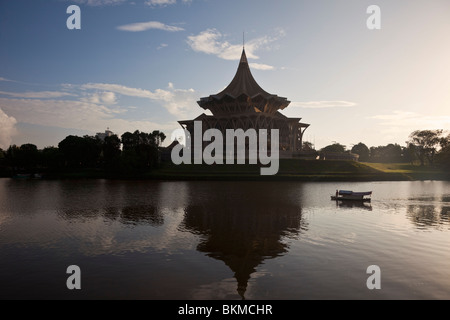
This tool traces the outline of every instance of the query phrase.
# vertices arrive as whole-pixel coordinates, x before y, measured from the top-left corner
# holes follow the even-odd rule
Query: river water
[[[178,182],[84,180],[66,181],[26,181],[0,178],[0,299],[243,299],[295,300],[306,299],[450,299],[450,183],[437,181],[409,182],[318,183],[312,182],[222,182],[200,181]],[[337,203],[329,199],[336,189],[373,192],[372,203]],[[71,274],[66,271],[71,264],[80,267],[81,290],[68,290],[66,283]],[[379,266],[379,272],[368,272],[368,266]],[[380,285],[380,289],[368,289],[368,282]]]

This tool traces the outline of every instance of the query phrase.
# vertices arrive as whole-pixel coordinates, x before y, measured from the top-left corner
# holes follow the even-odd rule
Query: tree
[[[58,146],[64,157],[67,166],[72,167],[92,167],[96,166],[99,161],[99,157],[101,152],[101,140],[97,138],[90,136],[79,137],[70,135],[60,142]]]
[[[21,145],[19,154],[20,156],[19,160],[20,158],[21,165],[25,168],[29,170],[35,169],[37,165],[39,160],[39,154],[37,146],[33,144],[28,143],[26,144]]]
[[[352,147],[351,152],[351,153],[358,154],[359,156],[359,161],[360,161],[364,162],[369,160],[370,152],[369,148],[363,143],[361,142]]]
[[[413,146],[409,144],[405,147],[402,147],[403,162],[407,162],[411,164],[412,165],[416,159],[416,156],[414,150],[414,146]]]
[[[4,150],[0,148],[0,177],[5,176],[7,175],[6,158],[6,154]]]
[[[129,132],[125,132],[121,137],[123,149],[124,152],[134,149],[135,146],[137,146],[137,141],[134,140],[135,136],[131,133]]]
[[[11,145],[8,149],[6,153],[6,160],[8,165],[15,168],[22,170],[31,171],[35,169],[38,163],[39,159],[39,153],[36,145],[32,144],[24,144],[19,147],[15,145]]]
[[[445,146],[436,156],[436,161],[439,166],[444,169],[448,171],[450,170],[450,146]]]
[[[315,151],[314,145],[310,142],[306,141],[304,141],[302,145],[302,150],[305,151]]]
[[[55,147],[51,146],[53,147],[45,147],[41,152],[41,164],[46,168],[55,169],[63,166],[64,162],[64,158],[62,153],[59,149],[59,148]]]
[[[442,146],[444,140],[442,136],[444,130],[416,130],[410,134],[409,139],[407,142],[410,147],[413,148],[416,155],[420,162],[421,166],[425,166],[425,160],[428,160],[429,165],[434,165],[434,159],[437,151],[440,146]]]
[[[6,152],[5,156],[7,164],[12,167],[17,167],[19,166],[17,158],[19,157],[20,149],[17,145],[13,144],[15,145],[10,145]]]
[[[110,168],[115,166],[118,165],[121,153],[120,146],[121,148],[121,142],[120,138],[116,135],[106,136],[102,144],[103,159],[106,166]]]
[[[329,145],[321,149],[321,152],[333,152],[342,153],[346,151],[346,146],[338,143],[333,143],[335,144]]]
[[[373,147],[370,148],[370,159],[372,162],[391,163],[399,162],[403,162],[403,157],[402,148],[400,145],[396,144],[389,144],[385,146]]]
[[[158,147],[166,138],[165,134],[156,130],[151,133],[147,133],[137,130],[133,133],[127,132],[121,136],[123,146],[122,163],[126,170],[142,170],[147,168],[154,167],[158,164],[159,158],[159,152]]]
[[[154,137],[156,144],[157,148],[158,147],[163,143],[166,138],[166,137],[164,133],[159,131],[160,130],[154,130],[151,135]]]
[[[443,169],[450,171],[450,135],[447,136],[442,138],[441,139],[441,143],[440,141],[441,149],[436,156],[436,161],[439,166]]]

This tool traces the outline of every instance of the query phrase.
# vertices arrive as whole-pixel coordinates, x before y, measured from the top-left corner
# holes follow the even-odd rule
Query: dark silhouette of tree
[[[32,171],[36,168],[39,161],[39,153],[36,145],[32,144],[24,144],[19,147],[15,145],[11,145],[8,149],[6,153],[6,160],[8,165],[14,168],[18,171]]]
[[[405,147],[402,147],[403,161],[404,162],[411,163],[409,164],[413,165],[415,160],[417,159],[414,150],[414,146],[413,146],[409,144]]]
[[[0,177],[6,177],[10,175],[10,174],[6,159],[6,151],[0,148]]]
[[[74,169],[88,168],[103,169],[109,173],[141,173],[159,165],[161,157],[159,148],[166,138],[165,134],[158,130],[148,133],[137,130],[133,132],[126,132],[120,138],[116,135],[107,136],[103,139],[86,135],[82,137],[70,135],[59,142],[58,147],[49,147],[39,150],[32,144],[25,144],[19,147],[15,145],[10,145],[6,152],[0,149],[0,174],[2,176],[29,171],[25,173],[56,173]]]
[[[439,166],[444,169],[448,172],[450,171],[450,135],[447,136],[442,138],[441,137],[440,146],[441,144],[441,149],[436,156],[436,161]]]
[[[436,161],[439,166],[446,170],[449,170],[450,172],[450,145],[445,147],[436,155]]]
[[[121,142],[120,138],[116,135],[106,136],[105,138],[102,145],[102,150],[103,160],[105,164],[106,168],[111,169],[117,168],[119,164],[121,152]]]
[[[127,132],[121,136],[123,145],[122,162],[122,166],[127,170],[141,170],[151,168],[157,166],[159,159],[159,152],[158,148],[159,144],[163,142],[166,137],[162,132],[156,130],[151,133],[147,133],[137,130],[133,133]]]
[[[307,141],[304,141],[302,145],[302,150],[305,151],[315,151],[315,149],[312,143]]]
[[[10,145],[6,152],[6,154],[5,156],[7,164],[11,167],[13,167],[17,168],[19,165],[18,160],[17,160],[20,156],[19,157],[20,152],[20,148],[16,145],[14,144],[15,145]]]
[[[420,162],[421,166],[425,165],[426,159],[430,165],[434,165],[434,159],[438,149],[442,144],[443,140],[442,138],[443,130],[416,130],[410,134],[409,139],[406,143],[412,148],[413,148],[416,155]]]
[[[351,153],[358,154],[359,156],[359,161],[365,162],[369,160],[370,152],[369,148],[363,143],[361,142],[352,147],[351,152]]]
[[[163,143],[166,138],[166,135],[162,132],[158,131],[160,130],[154,130],[151,135],[154,137],[157,148],[158,147]]]
[[[449,146],[450,146],[450,134],[449,134],[445,137],[441,137],[440,144],[441,148],[443,149]]]
[[[19,152],[21,165],[27,170],[31,170],[35,169],[38,163],[39,159],[39,154],[38,149],[36,145],[27,143],[20,146],[20,152]]]
[[[322,152],[340,152],[342,153],[346,151],[346,146],[338,143],[333,143],[335,144],[329,145],[325,147],[320,150]]]
[[[64,157],[62,153],[59,148],[51,146],[52,147],[45,147],[41,152],[41,161],[40,159],[41,164],[44,168],[51,169],[57,169],[63,167],[64,163]]]
[[[135,136],[131,133],[129,132],[125,132],[121,137],[123,149],[124,152],[134,149],[137,145],[137,141],[134,140]]]
[[[91,136],[77,137],[79,136],[68,136],[58,144],[58,146],[63,155],[66,165],[70,167],[85,167],[94,167],[98,164],[101,151],[101,140]]]
[[[403,162],[403,158],[402,147],[397,144],[389,144],[385,146],[373,147],[370,148],[370,161],[374,162],[389,163],[394,163]]]

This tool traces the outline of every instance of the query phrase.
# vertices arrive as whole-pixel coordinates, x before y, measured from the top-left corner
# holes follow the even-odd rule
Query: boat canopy
[[[344,195],[361,196],[367,196],[372,194],[372,192],[371,191],[367,192],[356,192],[345,190],[340,190],[339,193],[339,195]]]

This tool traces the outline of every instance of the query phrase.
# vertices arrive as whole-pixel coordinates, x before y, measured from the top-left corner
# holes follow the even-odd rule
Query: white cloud
[[[446,115],[427,115],[421,114],[414,112],[395,110],[390,114],[386,114],[373,116],[370,118],[379,120],[382,122],[379,124],[392,128],[408,128],[414,130],[437,129],[442,129],[450,127],[450,116]]]
[[[147,5],[153,7],[158,6],[163,7],[168,5],[172,5],[177,3],[177,0],[149,0],[144,3]],[[181,2],[185,4],[189,4],[193,1],[191,0],[182,0]]]
[[[169,85],[170,95],[167,95],[163,101],[161,102],[166,109],[173,115],[179,118],[184,118],[191,117],[198,113],[197,105],[196,101],[198,100],[198,93],[193,89],[176,89],[171,82]]]
[[[237,44],[235,45],[225,40],[225,36],[216,29],[208,29],[196,35],[187,36],[187,42],[191,49],[197,52],[202,52],[208,54],[212,54],[226,60],[237,60],[240,58],[242,51],[242,44]],[[275,36],[266,36],[253,39],[245,43],[246,56],[251,59],[256,59],[260,58],[254,53],[258,50],[263,49],[270,49],[272,43],[285,35],[284,31],[280,28]]]
[[[253,63],[249,63],[250,68],[260,70],[266,71],[267,70],[274,70],[275,68],[275,67],[265,64]]]
[[[162,48],[168,47],[168,44],[164,43],[160,44],[157,48],[157,50],[164,49]]]
[[[80,99],[83,101],[85,101],[97,104],[101,104],[112,105],[117,103],[116,93],[112,92],[98,92],[100,93],[96,93],[88,94],[87,97]]]
[[[119,26],[116,28],[119,30],[133,32],[140,32],[152,29],[156,29],[171,32],[184,31],[184,29],[180,27],[172,26],[156,21],[149,21],[147,22],[143,22],[135,23]]]
[[[195,108],[198,95],[193,89],[176,89],[173,83],[169,83],[167,89],[158,89],[151,91],[138,88],[133,88],[117,84],[94,83],[79,85],[65,84],[61,86],[71,90],[74,99],[59,99],[58,95],[54,94],[55,99],[48,99],[50,95],[42,95],[38,94],[28,95],[21,94],[0,98],[0,108],[2,109],[0,126],[1,130],[1,144],[8,144],[14,131],[14,126],[17,122],[72,129],[95,131],[99,128],[111,127],[118,132],[123,132],[131,130],[148,130],[157,128],[161,130],[172,130],[177,127],[176,122],[172,121],[165,124],[158,124],[141,119],[137,120],[122,119],[121,115],[129,109],[120,107],[119,102],[121,95],[152,100],[163,107],[178,119],[190,118],[199,111]],[[23,98],[31,96],[35,97],[42,96],[41,98],[31,99]]]
[[[405,141],[413,131],[418,130],[448,129],[450,126],[450,116],[446,115],[426,115],[414,112],[406,111],[396,110],[389,114],[381,114],[370,117],[370,119],[380,120],[379,126],[383,126],[379,130],[380,134],[387,140],[391,139],[395,139],[399,137],[404,137]]]
[[[91,89],[100,90],[117,93],[123,95],[134,97],[145,98],[156,100],[162,100],[167,99],[167,96],[170,95],[170,92],[161,89],[157,89],[153,92],[148,90],[137,88],[133,88],[121,85],[116,84],[98,83],[87,83],[89,84],[84,84],[79,87],[82,89]]]
[[[16,123],[16,118],[20,122],[39,125],[91,131],[95,131],[101,128],[110,127],[116,133],[139,129],[141,131],[158,129],[163,130],[173,129],[174,125],[154,123],[150,121],[140,120],[130,120],[117,118],[117,114],[122,112],[116,109],[93,103],[82,101],[58,100],[10,99],[0,98],[0,107],[9,114],[13,115],[13,118],[0,114],[2,135],[4,130],[4,122],[9,124],[9,128]],[[11,136],[7,135],[6,140]]]
[[[61,91],[50,91],[13,93],[7,92],[0,99],[0,146],[7,148],[11,142],[11,138],[16,132],[16,122],[41,126],[55,127],[93,132],[109,127],[114,132],[119,135],[127,131],[140,130],[146,132],[153,130],[162,130],[167,134],[180,127],[176,120],[192,118],[198,114],[197,100],[200,95],[193,89],[177,89],[173,83],[168,83],[166,88],[153,90],[153,91],[116,84],[102,83],[87,83],[82,85],[68,84],[61,84]],[[132,114],[144,114],[139,111],[140,107],[127,107],[121,104],[121,96],[125,96],[150,100],[154,107],[164,108],[174,117],[163,122],[156,123],[150,119],[140,118],[129,119]],[[144,101],[143,105],[150,104]],[[128,116],[124,115],[129,112]]]
[[[218,30],[214,29],[208,29],[203,31],[197,35],[193,36],[189,36],[187,41],[189,45],[194,51],[198,52],[202,52],[208,54],[212,54],[217,56],[223,59],[230,60],[235,60],[239,59],[242,51],[242,45],[233,45],[228,42],[223,40],[223,36]],[[258,57],[254,55],[251,50],[247,50],[246,54],[248,58],[252,58],[257,59]]]
[[[4,149],[4,150],[8,148],[11,143],[12,139],[12,136],[16,134],[16,130],[15,126],[17,122],[15,118],[7,115],[0,107],[0,147]]]
[[[65,92],[57,91],[48,91],[28,92],[10,92],[0,91],[0,95],[7,95],[12,97],[23,98],[35,98],[40,99],[53,98],[57,98],[67,96],[72,96],[73,94]]]
[[[16,81],[12,80],[2,77],[0,77],[0,81],[13,82],[14,82]]]
[[[98,6],[117,5],[122,4],[128,1],[126,0],[71,0],[71,2],[74,2],[78,4],[84,4],[90,6]]]
[[[353,107],[357,105],[356,103],[347,101],[310,101],[306,102],[291,102],[290,107],[311,108],[311,109],[332,108]]]
[[[145,89],[127,87],[122,85],[115,84],[95,83],[90,83],[88,84],[81,85],[81,89],[87,90],[88,89],[102,90],[132,97],[145,98],[159,102],[164,107],[168,110],[169,113],[178,117],[183,117],[191,115],[191,110],[193,110],[196,105],[198,95],[194,89],[176,89],[172,83],[169,83],[167,89],[157,89],[153,92]]]
[[[164,6],[174,4],[176,3],[176,0],[149,0],[145,2],[146,5],[153,6]]]

